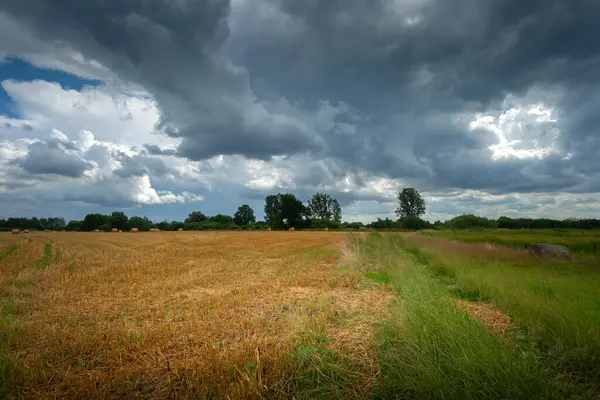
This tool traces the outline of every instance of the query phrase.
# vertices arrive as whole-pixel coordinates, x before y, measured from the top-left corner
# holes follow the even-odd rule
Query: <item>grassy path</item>
[[[0,262],[6,257],[16,250],[17,250],[18,247],[15,245],[14,245],[5,250],[4,252],[0,253]]]
[[[555,388],[549,383],[543,366],[533,357],[523,357],[523,349],[518,344],[506,341],[500,334],[490,331],[480,322],[471,318],[458,304],[445,285],[433,277],[427,268],[425,256],[409,251],[406,240],[397,235],[371,235],[358,246],[388,274],[398,296],[389,319],[381,323],[376,334],[374,344],[380,353],[381,375],[372,392],[372,398],[470,399],[493,398],[556,398]]]
[[[36,269],[42,269],[46,267],[47,267],[51,260],[52,256],[52,242],[49,242],[44,244],[44,249],[42,258],[37,261],[35,265]]]

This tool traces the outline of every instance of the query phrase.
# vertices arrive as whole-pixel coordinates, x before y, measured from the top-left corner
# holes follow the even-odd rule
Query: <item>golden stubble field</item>
[[[382,319],[393,296],[389,288],[368,283],[342,266],[340,252],[348,238],[347,234],[330,232],[294,232],[202,233],[180,232],[141,233],[64,233],[45,232],[22,235],[0,234],[0,254],[16,246],[0,263],[1,339],[5,348],[2,360],[8,393],[27,398],[161,398],[218,397],[223,398],[292,397],[298,365],[291,356],[302,343],[313,343],[316,337],[328,337],[327,345],[360,365],[363,372],[358,378],[356,394],[366,396],[378,374],[377,353],[371,346],[374,323]],[[47,243],[51,246],[50,261],[39,267]]]

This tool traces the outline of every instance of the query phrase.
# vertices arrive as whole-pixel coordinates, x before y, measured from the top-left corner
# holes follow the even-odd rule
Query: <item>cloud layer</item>
[[[316,190],[327,190],[339,198],[350,220],[391,214],[396,191],[407,184],[426,192],[430,199],[430,219],[465,212],[558,216],[595,216],[596,208],[567,202],[600,192],[599,76],[600,64],[600,5],[585,0],[563,0],[518,2],[459,0],[352,1],[233,0],[90,2],[39,0],[28,1],[6,0],[0,7],[1,31],[18,39],[14,42],[0,40],[0,55],[20,57],[41,67],[51,67],[104,82],[104,86],[72,92],[45,81],[22,82],[6,80],[1,84],[20,108],[22,119],[5,119],[1,129],[3,196],[22,196],[29,191],[44,198],[41,182],[79,182],[51,200],[120,205],[175,203],[226,195],[240,200],[257,199],[275,190],[293,190],[305,199]],[[53,128],[65,137],[50,136]]]

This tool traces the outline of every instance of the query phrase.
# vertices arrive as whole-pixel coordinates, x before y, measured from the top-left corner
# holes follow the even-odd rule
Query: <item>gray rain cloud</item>
[[[14,162],[28,172],[35,175],[42,174],[53,174],[75,178],[82,176],[85,171],[91,168],[91,165],[77,155],[68,153],[65,149],[67,145],[56,140],[51,141],[31,143],[28,147],[28,154],[23,158],[17,160]]]

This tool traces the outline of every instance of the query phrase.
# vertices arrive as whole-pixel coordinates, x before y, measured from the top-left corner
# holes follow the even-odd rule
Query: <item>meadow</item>
[[[600,259],[588,252],[576,253],[572,263],[539,261],[522,250],[476,243],[467,243],[421,234],[396,234],[324,232],[205,232],[93,233],[38,232],[25,235],[0,234],[0,398],[208,398],[255,399],[419,398],[432,399],[529,398],[599,398],[600,389]]]
[[[600,254],[600,230],[561,229],[533,230],[511,230],[489,229],[487,230],[476,230],[470,231],[466,230],[454,231],[445,230],[441,231],[433,231],[425,232],[427,235],[446,238],[465,242],[476,243],[488,243],[520,249],[526,249],[531,245],[535,243],[548,243],[566,246],[573,251],[579,253]]]

